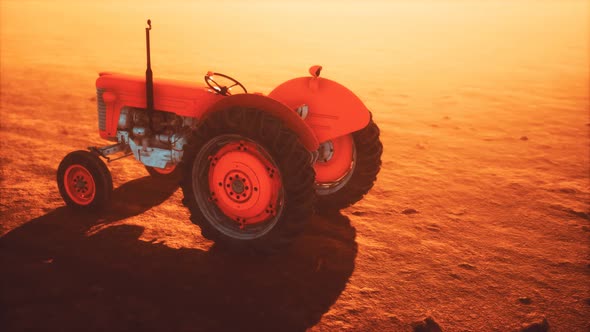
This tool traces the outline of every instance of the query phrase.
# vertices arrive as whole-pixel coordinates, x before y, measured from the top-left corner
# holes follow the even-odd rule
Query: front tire
[[[60,194],[68,206],[80,209],[95,210],[105,207],[109,202],[113,189],[112,178],[110,172],[106,166],[97,155],[87,151],[79,150],[70,153],[63,159],[58,168],[57,175],[57,181]]]
[[[310,154],[299,141],[296,135],[282,125],[281,121],[260,110],[234,108],[213,113],[203,121],[186,147],[183,158],[183,177],[181,184],[184,195],[184,202],[190,210],[192,222],[200,226],[203,236],[225,247],[243,249],[247,248],[265,251],[273,251],[290,242],[302,229],[313,213],[314,197],[314,172],[310,162]]]

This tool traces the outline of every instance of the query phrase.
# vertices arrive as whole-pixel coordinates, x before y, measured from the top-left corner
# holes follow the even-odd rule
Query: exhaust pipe
[[[153,132],[152,120],[152,116],[154,109],[153,84],[153,75],[151,67],[150,46],[150,39],[151,21],[149,18],[147,21],[147,25],[145,29],[146,35],[146,43],[147,63],[147,67],[145,75],[146,77],[146,107],[147,113],[149,120],[149,127]]]

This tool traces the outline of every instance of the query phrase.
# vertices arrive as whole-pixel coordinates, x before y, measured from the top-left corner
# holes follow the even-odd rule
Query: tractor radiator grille
[[[105,131],[106,129],[106,106],[103,99],[103,95],[104,89],[97,89],[97,100],[98,118],[98,122],[99,130],[101,131]]]

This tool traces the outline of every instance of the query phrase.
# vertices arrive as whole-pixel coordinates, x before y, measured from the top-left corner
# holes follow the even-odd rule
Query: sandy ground
[[[409,73],[421,73],[418,67],[407,67],[396,75],[355,80],[358,71],[336,66],[333,72],[365,100],[381,129],[384,146],[383,167],[375,187],[363,201],[339,213],[315,216],[303,235],[288,249],[273,257],[245,257],[223,253],[203,238],[181,205],[182,193],[177,187],[149,178],[143,167],[130,158],[109,164],[116,190],[113,206],[99,215],[78,214],[64,207],[54,177],[61,158],[71,151],[105,143],[97,137],[94,85],[95,73],[76,57],[69,66],[67,60],[25,61],[10,34],[3,35],[4,44],[0,75],[0,267],[0,331],[124,331],[137,330],[170,331],[227,331],[250,330],[289,331],[420,331],[420,323],[429,317],[445,331],[515,331],[527,327],[555,331],[587,331],[590,327],[590,216],[588,70],[577,61],[530,63],[528,67],[511,67],[509,76],[499,68],[507,65],[507,55],[489,63],[490,73],[479,70],[476,84],[465,71],[442,72],[428,83]],[[543,59],[583,59],[589,53],[577,47],[573,57],[546,53]],[[305,72],[291,72],[272,75],[277,82]],[[254,87],[268,93],[263,83]]]

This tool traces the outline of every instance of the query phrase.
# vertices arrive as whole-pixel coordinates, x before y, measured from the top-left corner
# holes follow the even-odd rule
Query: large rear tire
[[[106,206],[109,202],[113,189],[112,178],[110,172],[106,166],[98,156],[88,151],[79,150],[70,153],[63,159],[58,168],[57,175],[57,181],[60,194],[68,206],[80,209],[89,210],[97,210]]]
[[[293,132],[283,126],[281,121],[260,110],[235,108],[213,113],[203,121],[185,148],[182,165],[183,176],[181,183],[184,195],[184,203],[190,210],[192,222],[200,226],[202,235],[224,247],[273,251],[290,242],[302,229],[313,213],[315,173],[310,163],[310,155]]]
[[[380,170],[383,147],[379,138],[380,132],[379,128],[371,119],[368,125],[364,128],[351,134],[352,139],[344,137],[334,141],[333,147],[337,150],[338,145],[343,146],[346,154],[350,154],[350,166],[346,172],[340,175],[338,179],[330,182],[316,182],[316,186],[317,202],[316,206],[317,210],[335,210],[345,208],[359,201],[373,186],[377,176]],[[346,141],[352,141],[352,147],[349,147],[350,143],[346,143]],[[333,153],[336,157],[339,151],[333,151]],[[339,144],[339,141],[345,142]]]

